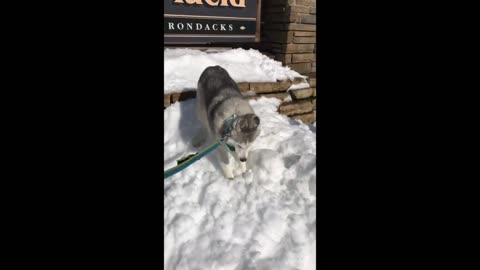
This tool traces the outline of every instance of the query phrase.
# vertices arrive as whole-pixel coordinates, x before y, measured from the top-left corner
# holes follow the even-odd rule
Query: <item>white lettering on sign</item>
[[[244,8],[246,7],[245,0],[205,0],[205,4],[209,6],[221,6],[228,7],[228,6]],[[172,3],[180,4],[199,5],[203,5],[203,1],[201,0],[176,0]]]
[[[232,24],[228,24],[228,30],[227,29],[227,24],[220,24],[216,23],[212,24],[204,23],[206,24],[199,23],[195,23],[195,28],[198,32],[199,31],[203,29],[207,31],[211,31],[213,29],[214,31],[218,31],[220,26],[220,31],[230,31],[229,32],[233,31],[233,26]],[[177,23],[169,22],[168,25],[168,30],[193,30],[193,23]]]

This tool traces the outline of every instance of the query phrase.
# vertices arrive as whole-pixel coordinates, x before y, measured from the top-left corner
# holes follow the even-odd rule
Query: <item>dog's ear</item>
[[[241,132],[242,131],[245,129],[247,124],[244,117],[240,116],[242,117],[237,118],[234,122],[234,127],[236,130]]]
[[[239,118],[236,122],[236,128],[242,132],[250,132],[256,130],[260,122],[259,118],[254,114],[249,114]]]

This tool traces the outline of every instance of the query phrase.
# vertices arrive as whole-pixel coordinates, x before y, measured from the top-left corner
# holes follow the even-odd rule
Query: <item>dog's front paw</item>
[[[246,162],[240,162],[240,166],[241,168],[242,174],[246,172],[247,170]]]
[[[234,177],[233,170],[231,166],[229,165],[223,165],[222,167],[225,177],[229,179],[233,179]]]
[[[232,165],[232,170],[234,177],[243,175],[246,171],[246,164],[243,162],[233,162]],[[233,165],[234,163],[234,167]]]

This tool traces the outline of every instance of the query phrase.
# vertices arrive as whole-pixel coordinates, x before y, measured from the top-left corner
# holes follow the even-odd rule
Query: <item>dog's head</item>
[[[234,144],[235,150],[241,162],[245,162],[248,156],[249,149],[259,133],[259,129],[260,119],[254,114],[245,114],[237,117],[232,123],[233,127],[231,134],[230,141]]]

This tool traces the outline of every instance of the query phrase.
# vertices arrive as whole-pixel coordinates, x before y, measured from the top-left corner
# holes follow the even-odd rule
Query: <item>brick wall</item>
[[[303,75],[306,75],[312,78],[316,78],[316,0],[262,0],[262,39],[263,47],[275,55],[275,59],[288,66]]]
[[[285,65],[303,75],[308,76],[309,88],[289,92],[293,101],[283,102],[279,108],[279,112],[295,119],[299,119],[307,123],[316,121],[316,0],[262,0],[262,46],[263,50],[273,55],[275,60],[282,62]]]

